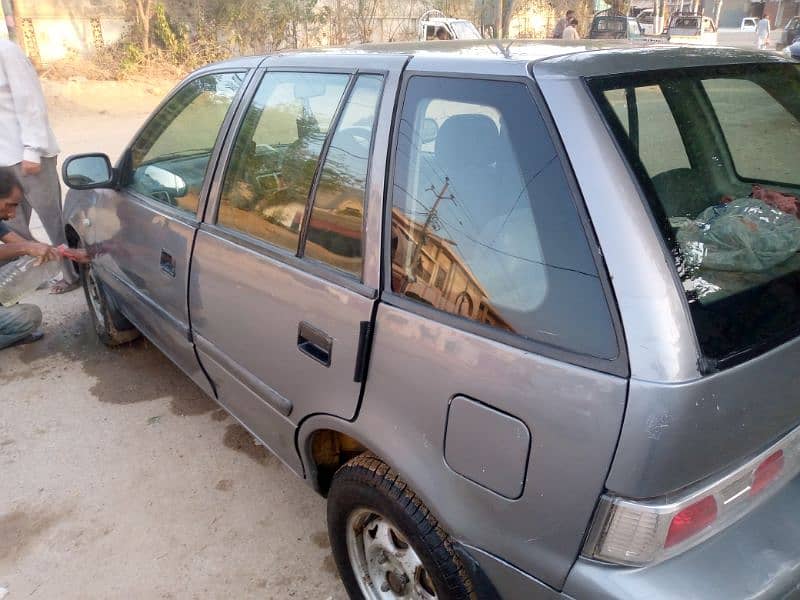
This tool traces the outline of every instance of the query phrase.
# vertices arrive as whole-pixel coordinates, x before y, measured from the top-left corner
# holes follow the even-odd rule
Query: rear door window
[[[299,246],[299,237],[314,176],[327,134],[349,80],[349,75],[324,73],[268,72],[263,79],[239,130],[225,177],[217,219],[218,224],[250,235],[295,253]]]
[[[391,287],[395,293],[452,315],[521,337],[595,357],[612,358],[618,355],[615,336],[598,273],[559,156],[527,86],[521,83],[416,76],[409,81],[398,131],[392,194],[393,202],[391,237]]]

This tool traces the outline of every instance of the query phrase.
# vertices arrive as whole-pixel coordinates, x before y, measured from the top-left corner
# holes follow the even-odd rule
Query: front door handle
[[[323,332],[306,322],[300,322],[298,328],[297,346],[300,351],[326,367],[330,367],[332,351],[333,339]]]
[[[175,278],[176,274],[175,259],[166,250],[162,249],[160,256],[160,268],[162,272],[171,277]]]

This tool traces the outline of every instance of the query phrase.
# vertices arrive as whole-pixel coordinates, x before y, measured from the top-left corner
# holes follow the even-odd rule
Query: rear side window
[[[558,156],[547,129],[527,86],[521,83],[416,76],[409,80],[398,133],[392,194],[393,202],[391,237],[391,287],[395,293],[471,321],[565,349],[597,357],[612,358],[617,355],[616,339],[597,270]]]
[[[238,230],[294,252],[298,249],[300,231],[315,171],[325,139],[349,80],[349,75],[312,73],[270,72],[263,79],[238,133],[224,182],[217,220],[218,224]]]

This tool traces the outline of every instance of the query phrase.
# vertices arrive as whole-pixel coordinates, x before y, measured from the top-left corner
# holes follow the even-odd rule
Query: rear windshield
[[[682,281],[701,349],[712,369],[733,365],[800,334],[800,66],[778,63],[656,72],[590,80],[590,86],[609,125],[639,179]]]

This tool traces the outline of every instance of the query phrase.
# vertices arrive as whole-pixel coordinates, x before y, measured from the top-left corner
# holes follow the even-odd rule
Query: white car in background
[[[672,43],[682,44],[705,45],[717,45],[717,28],[714,22],[711,18],[693,14],[683,14],[677,13],[672,15],[668,26],[667,37],[668,41]]]
[[[753,17],[749,17],[747,18],[743,18],[741,23],[740,30],[742,32],[756,32],[757,28],[758,19]]]

